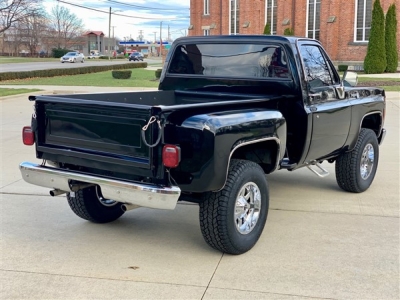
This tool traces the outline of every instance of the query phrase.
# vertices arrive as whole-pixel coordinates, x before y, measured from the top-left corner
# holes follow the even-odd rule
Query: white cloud
[[[169,32],[172,39],[182,36],[186,33],[190,22],[189,15],[190,0],[91,0],[44,0],[44,5],[48,13],[54,5],[58,5],[66,7],[83,21],[87,30],[103,31],[106,36],[108,36],[109,28],[109,7],[114,14],[111,15],[111,28],[110,35],[112,36],[114,30],[114,36],[122,40],[126,37],[137,39],[141,30],[144,39],[153,41],[155,36],[158,41],[160,34],[160,25],[162,21],[162,37],[164,41],[167,37]],[[94,9],[94,10],[87,9],[82,7]]]

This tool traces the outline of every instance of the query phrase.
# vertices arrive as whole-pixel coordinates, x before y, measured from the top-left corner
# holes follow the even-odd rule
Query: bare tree
[[[8,29],[14,24],[20,21],[25,18],[33,15],[37,13],[40,9],[40,5],[38,5],[42,3],[42,0],[0,0],[0,34]]]
[[[50,25],[54,31],[57,38],[57,48],[67,48],[72,46],[75,44],[75,40],[81,36],[83,32],[83,21],[79,18],[67,8],[62,6],[57,5],[52,8],[50,15]]]
[[[44,11],[39,11],[37,14],[26,17],[19,22],[18,21],[18,26],[20,30],[20,39],[22,43],[29,51],[31,55],[37,54],[39,47],[42,43],[48,29],[46,16]]]

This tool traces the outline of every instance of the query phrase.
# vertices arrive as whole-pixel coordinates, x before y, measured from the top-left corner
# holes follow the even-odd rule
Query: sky
[[[168,28],[169,26],[170,38],[175,39],[186,34],[190,23],[190,0],[43,0],[44,6],[48,13],[54,5],[66,6],[69,10],[82,20],[85,25],[85,29],[93,31],[102,31],[107,37],[109,32],[109,14],[110,6],[112,11],[111,18],[110,37],[114,36],[120,40],[131,39],[138,40],[141,31],[144,40],[152,41],[160,39],[160,26],[163,41],[168,37]]]

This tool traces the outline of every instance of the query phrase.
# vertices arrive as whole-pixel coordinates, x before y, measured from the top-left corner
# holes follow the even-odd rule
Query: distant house
[[[85,33],[82,35],[86,36],[86,44],[82,52],[86,55],[90,54],[92,52],[102,53],[105,49],[104,36],[105,36],[103,32],[101,31],[89,31]]]

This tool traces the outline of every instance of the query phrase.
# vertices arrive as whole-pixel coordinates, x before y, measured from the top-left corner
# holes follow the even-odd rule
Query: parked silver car
[[[73,63],[78,62],[84,63],[85,58],[83,54],[78,52],[69,52],[60,58],[60,62],[62,63],[67,62]]]

